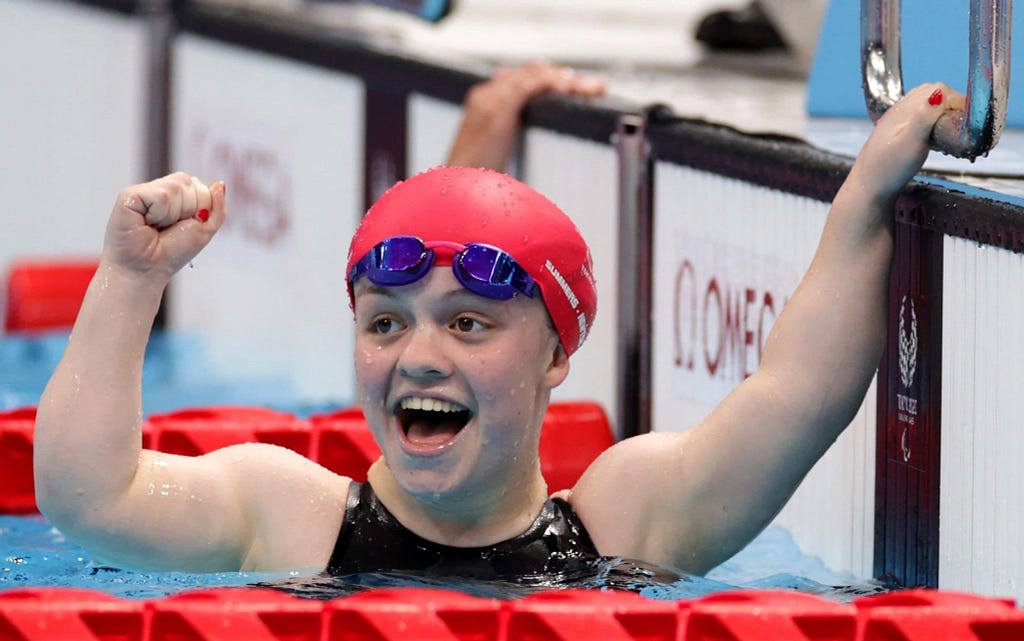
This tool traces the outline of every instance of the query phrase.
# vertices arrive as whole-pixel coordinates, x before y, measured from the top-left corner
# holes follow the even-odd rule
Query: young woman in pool
[[[566,378],[571,355],[587,335],[597,305],[588,249],[573,225],[554,205],[524,185],[486,169],[438,168],[397,185],[371,209],[351,243],[347,276],[357,330],[355,361],[360,402],[383,452],[362,488],[281,447],[245,443],[191,459],[142,450],[140,391],[143,353],[163,290],[172,276],[208,243],[227,216],[224,185],[177,174],[123,190],[110,216],[100,268],[90,287],[67,349],[39,405],[36,438],[37,501],[45,516],[98,560],[139,569],[200,571],[297,569],[343,573],[360,570],[427,570],[471,577],[552,571],[549,559],[621,556],[693,573],[704,573],[739,550],[767,524],[856,412],[879,360],[885,331],[885,295],[892,250],[892,208],[897,192],[921,169],[933,125],[946,110],[963,109],[963,97],[942,84],[916,88],[880,120],[832,205],[817,254],[767,340],[760,369],[743,382],[703,421],[688,431],[652,433],[619,442],[597,459],[569,494],[552,501],[541,476],[536,445],[551,390]]]

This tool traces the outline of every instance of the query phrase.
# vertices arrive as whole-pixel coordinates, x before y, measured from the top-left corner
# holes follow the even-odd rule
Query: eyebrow
[[[361,294],[371,294],[383,296],[391,298],[395,298],[397,297],[393,290],[395,288],[379,286],[372,283],[358,289],[360,290],[354,292],[354,296]]]
[[[489,305],[506,302],[481,296],[470,291],[460,286],[456,286],[442,294],[440,298],[445,302],[467,298],[472,301],[485,303]],[[357,294],[379,295],[394,300],[400,298],[395,287],[381,286],[370,283],[359,289],[361,290]]]

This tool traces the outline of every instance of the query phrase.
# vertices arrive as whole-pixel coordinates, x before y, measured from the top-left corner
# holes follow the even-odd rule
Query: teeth
[[[403,399],[400,404],[401,409],[444,412],[448,413],[466,410],[460,405],[450,402],[436,399],[412,397]]]

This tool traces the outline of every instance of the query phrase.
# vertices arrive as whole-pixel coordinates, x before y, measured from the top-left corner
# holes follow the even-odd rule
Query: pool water
[[[271,586],[305,598],[329,599],[371,588],[392,587],[432,587],[458,590],[477,596],[514,599],[536,591],[557,588],[624,589],[657,599],[680,600],[734,588],[791,588],[843,602],[884,591],[880,584],[829,571],[818,559],[802,554],[787,532],[780,528],[770,527],[740,553],[704,577],[684,576],[616,559],[602,559],[554,581],[519,584],[510,582],[460,580],[408,573],[365,573],[337,578],[295,576],[289,573],[223,573],[193,574],[174,572],[144,573],[106,568],[91,562],[86,552],[63,536],[40,515],[30,516],[0,516],[0,590],[29,587],[70,587],[94,589],[125,598],[157,598],[191,589],[227,586]]]
[[[332,598],[371,588],[404,586],[452,588],[478,596],[514,598],[542,589],[561,588],[625,589],[658,599],[687,599],[733,588],[791,588],[843,602],[885,590],[878,584],[828,570],[820,560],[803,554],[785,529],[769,527],[745,549],[704,577],[684,576],[618,559],[603,559],[546,582],[523,583],[467,581],[402,573],[367,573],[339,578],[293,576],[288,573],[143,573],[110,569],[94,564],[85,552],[39,516],[0,516],[0,589],[44,586],[94,589],[125,598],[156,598],[199,587],[269,585],[308,598]],[[264,405],[302,417],[351,405],[351,399],[297,399],[283,379],[217,381],[205,368],[202,344],[193,336],[156,332],[149,343],[143,374],[143,403],[147,415],[175,410],[185,406],[240,405]],[[0,337],[0,411],[36,404],[68,341],[65,332],[25,337]]]

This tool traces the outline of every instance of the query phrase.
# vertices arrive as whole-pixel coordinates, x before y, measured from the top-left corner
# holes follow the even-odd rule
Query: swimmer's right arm
[[[141,449],[141,380],[144,353],[161,297],[171,277],[207,245],[226,218],[224,183],[205,184],[185,174],[179,173],[122,190],[109,218],[100,265],[88,289],[64,355],[39,401],[35,438],[36,500],[43,515],[97,558],[112,564],[136,569],[200,571],[268,569],[264,541],[277,525],[266,522],[261,511],[281,504],[281,516],[294,515],[293,500],[280,500],[282,486],[300,492],[339,488],[345,481],[307,460],[276,447],[237,447],[202,457],[175,457]],[[267,476],[273,476],[278,487],[267,486]]]

